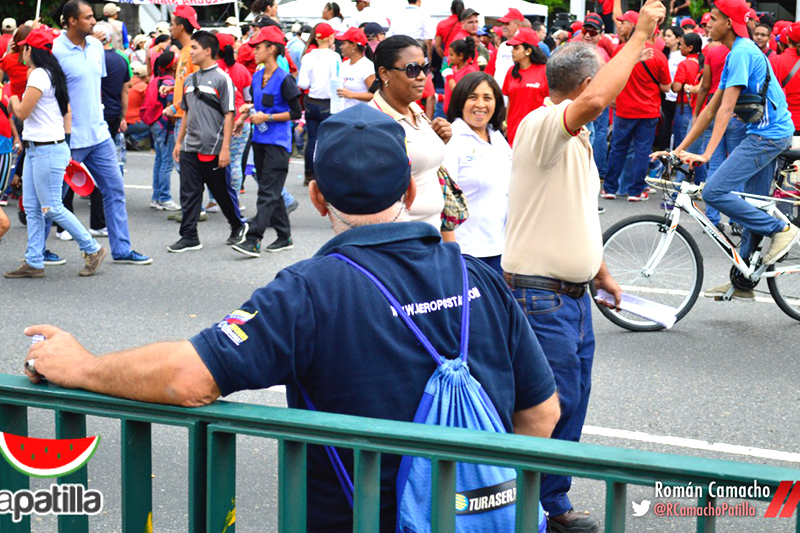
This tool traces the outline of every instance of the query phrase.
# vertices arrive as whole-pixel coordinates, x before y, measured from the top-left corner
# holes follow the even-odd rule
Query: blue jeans
[[[605,177],[607,171],[608,143],[607,139],[609,124],[609,108],[606,108],[601,115],[592,122],[587,125],[590,131],[594,159],[601,179]]]
[[[135,142],[139,142],[149,137],[151,128],[147,126],[147,124],[142,121],[140,121],[134,124],[129,124],[125,133],[125,137],[131,139]]]
[[[89,254],[95,253],[100,249],[100,245],[88,232],[75,215],[65,208],[62,201],[62,188],[64,171],[70,161],[70,151],[65,142],[57,145],[30,146],[26,148],[25,162],[23,170],[23,204],[27,217],[28,242],[25,258],[29,266],[39,269],[43,267],[43,253],[46,237],[46,226],[45,219],[57,223],[71,234],[82,251]]]
[[[106,140],[94,146],[72,150],[72,158],[79,162],[84,163],[93,176],[103,195],[103,203],[109,235],[109,242],[113,259],[131,254],[131,247],[126,207],[126,202],[123,178],[118,165],[116,145],[111,137]]]
[[[604,190],[609,193],[617,193],[619,186],[618,182],[624,166],[626,156],[630,145],[633,144],[635,154],[633,170],[634,176],[627,192],[629,196],[639,196],[647,186],[644,180],[648,173],[649,157],[655,137],[658,122],[658,118],[644,119],[627,119],[615,116],[615,120],[608,159],[608,165],[604,185]]]
[[[678,147],[685,137],[690,127],[693,116],[691,106],[684,104],[686,105],[677,104],[675,114],[673,121],[673,146]]]
[[[707,164],[707,175],[713,175],[723,162],[746,137],[746,125],[734,117],[729,120],[724,136]],[[719,211],[707,204],[705,213],[708,219],[716,225],[720,223],[721,219]],[[706,130],[704,140],[706,147],[712,135],[714,121],[711,126]]]
[[[287,208],[292,205],[295,201],[295,199],[293,195],[284,187],[283,186],[281,193],[286,208]]]
[[[172,201],[171,188],[171,179],[174,160],[172,155],[175,143],[175,132],[168,132],[159,122],[155,122],[150,128],[152,135],[154,148],[156,153],[153,169],[153,181],[152,185],[153,191],[151,201],[162,202]]]
[[[306,101],[306,113],[305,113],[307,133],[308,136],[305,148],[305,175],[313,175],[313,157],[317,138],[317,134],[319,126],[322,122],[331,116],[329,106],[325,107]]]
[[[791,136],[780,139],[769,139],[753,134],[748,134],[740,144],[716,170],[710,178],[703,191],[703,200],[744,227],[740,251],[740,255],[747,258],[752,250],[753,233],[764,236],[768,236],[785,228],[785,223],[748,204],[745,200],[731,192],[740,190],[747,193],[762,195],[768,195],[774,174],[776,157],[791,145]]]
[[[517,301],[526,315],[549,363],[555,379],[561,408],[561,416],[552,434],[551,438],[579,442],[586,415],[591,387],[591,375],[595,344],[591,316],[592,302],[588,293],[579,299],[543,290],[515,288],[513,292]],[[541,504],[552,517],[561,514],[573,508],[567,494],[571,486],[571,476],[544,475],[541,484]]]

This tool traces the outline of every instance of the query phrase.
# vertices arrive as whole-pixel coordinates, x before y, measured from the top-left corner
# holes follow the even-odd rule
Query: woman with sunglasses
[[[285,53],[285,37],[279,27],[269,26],[261,29],[247,44],[254,48],[255,61],[265,66],[253,75],[251,88],[253,104],[243,104],[239,110],[241,115],[233,128],[239,129],[248,115],[253,126],[252,147],[256,169],[256,179],[258,183],[257,211],[243,242],[232,246],[234,250],[250,257],[259,257],[261,252],[261,241],[268,225],[277,231],[277,239],[264,249],[268,252],[279,252],[293,247],[287,209],[281,193],[286,180],[292,148],[292,130],[291,121],[299,119],[302,113],[299,101],[300,91],[292,76],[278,65],[278,57]]]
[[[452,134],[449,123],[444,118],[438,118],[430,122],[416,101],[422,97],[427,77],[430,72],[430,64],[426,62],[422,46],[413,38],[398,34],[383,41],[376,47],[375,62],[376,79],[371,90],[377,91],[370,105],[394,118],[405,130],[412,176],[416,183],[417,195],[409,211],[411,220],[427,222],[441,230],[441,216],[444,206],[444,200],[438,177],[438,170],[445,156],[445,143],[449,141]],[[454,237],[448,234],[446,238]]]
[[[27,227],[28,239],[25,259],[17,269],[5,273],[5,278],[44,278],[43,254],[46,236],[45,218],[57,223],[70,232],[84,254],[85,266],[78,272],[80,276],[92,276],[102,263],[107,253],[74,215],[64,207],[62,200],[62,186],[65,169],[70,161],[70,151],[65,139],[71,124],[71,118],[66,76],[52,53],[54,30],[46,26],[41,26],[32,31],[20,44],[24,46],[22,53],[23,60],[32,68],[22,99],[15,95],[10,98],[11,112],[24,122],[23,141],[26,146],[26,161],[24,167],[23,181],[24,205],[27,216]]]
[[[463,253],[479,258],[502,275],[501,261],[505,240],[504,230],[507,213],[512,151],[502,133],[502,124],[505,117],[505,106],[501,89],[493,77],[483,72],[472,72],[461,79],[454,89],[447,116],[452,125],[453,137],[446,147],[445,167],[467,197],[470,217],[456,229],[456,238]]]
[[[542,105],[549,92],[545,73],[547,58],[539,46],[538,35],[530,28],[521,28],[514,37],[506,43],[512,47],[512,59],[515,65],[506,75],[503,87],[503,94],[508,97],[507,129],[507,138],[512,147],[517,128],[524,117],[529,113]]]

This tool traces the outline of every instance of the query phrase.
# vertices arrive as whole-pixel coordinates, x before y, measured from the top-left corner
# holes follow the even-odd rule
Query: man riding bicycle
[[[800,228],[792,224],[787,224],[752,206],[731,191],[742,190],[748,194],[769,195],[776,157],[790,146],[794,128],[783,91],[763,52],[750,40],[746,22],[747,6],[743,0],[719,0],[712,9],[708,30],[710,38],[730,48],[718,89],[706,107],[698,116],[689,133],[674,151],[687,165],[701,165],[707,163],[724,134],[740,95],[758,95],[769,76],[763,115],[759,121],[747,124],[747,136],[707,181],[703,194],[704,201],[744,227],[740,255],[747,259],[758,241],[753,234],[772,237],[770,247],[763,257],[763,263],[769,265],[781,259],[800,238]],[[709,126],[714,119],[713,134],[703,154],[693,154],[685,151]],[[731,287],[729,283],[704,293],[711,298],[727,294]],[[752,291],[737,289],[733,293],[734,298],[753,299]]]

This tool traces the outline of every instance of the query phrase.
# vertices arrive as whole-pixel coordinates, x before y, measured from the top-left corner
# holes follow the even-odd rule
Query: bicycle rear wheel
[[[663,216],[642,215],[625,219],[615,224],[604,233],[604,259],[611,275],[620,285],[625,293],[634,295],[675,308],[677,321],[687,314],[696,301],[700,291],[703,277],[703,265],[702,256],[694,239],[684,228],[679,226],[668,248],[652,274],[648,275],[643,271],[649,260],[656,254],[668,228],[668,223]],[[620,327],[634,331],[655,331],[663,329],[661,325],[624,311],[618,312],[598,304],[598,308],[604,316]]]
[[[773,298],[780,309],[793,319],[800,321],[800,246],[795,245],[784,258],[775,264],[770,266],[768,270],[773,271],[776,269],[787,269],[786,272],[776,276],[767,278],[767,282],[769,290]],[[796,271],[790,272],[788,270],[794,270],[796,266]]]

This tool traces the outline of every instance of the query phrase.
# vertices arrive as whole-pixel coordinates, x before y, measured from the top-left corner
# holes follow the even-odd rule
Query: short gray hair
[[[595,47],[579,42],[565,44],[559,48],[549,57],[546,68],[546,76],[550,92],[565,96],[572,94],[586,78],[593,78],[596,74],[600,67],[599,57]]]

